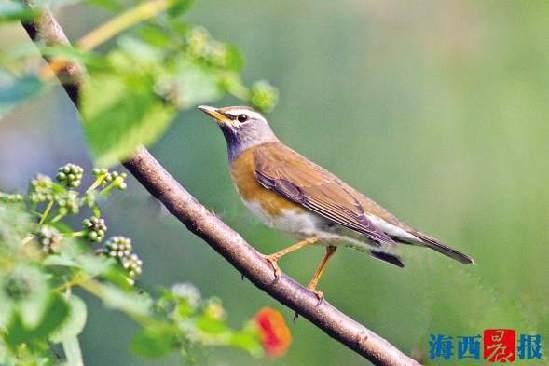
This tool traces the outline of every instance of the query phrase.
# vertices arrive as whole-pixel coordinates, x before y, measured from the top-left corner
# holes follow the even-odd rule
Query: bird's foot
[[[282,271],[281,270],[277,262],[280,258],[279,256],[275,255],[263,255],[263,258],[272,266],[274,273],[275,280],[278,280],[281,276]]]
[[[323,291],[315,289],[315,288],[308,287],[309,292],[310,291],[317,297],[318,301],[318,305],[322,304],[322,303],[324,300],[324,295]]]

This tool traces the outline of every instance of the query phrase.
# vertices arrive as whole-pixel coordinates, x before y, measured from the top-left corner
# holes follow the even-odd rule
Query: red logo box
[[[483,334],[484,348],[483,358],[490,362],[498,362],[502,363],[507,362],[514,362],[516,358],[516,335],[515,330],[507,329],[488,329],[490,330],[485,330]]]

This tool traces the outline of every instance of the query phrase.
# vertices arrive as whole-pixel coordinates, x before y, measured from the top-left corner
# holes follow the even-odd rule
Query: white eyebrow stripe
[[[237,116],[241,114],[243,114],[251,117],[256,119],[263,118],[259,113],[246,109],[232,109],[228,111],[226,111],[227,114]]]

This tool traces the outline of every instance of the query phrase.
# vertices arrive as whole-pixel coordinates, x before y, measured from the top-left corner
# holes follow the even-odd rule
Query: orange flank
[[[277,216],[281,214],[283,210],[291,210],[294,212],[306,212],[303,208],[297,204],[266,188],[259,184],[255,175],[255,159],[253,149],[248,149],[240,154],[231,164],[231,176],[243,200],[250,202],[258,202],[265,213],[271,216]]]

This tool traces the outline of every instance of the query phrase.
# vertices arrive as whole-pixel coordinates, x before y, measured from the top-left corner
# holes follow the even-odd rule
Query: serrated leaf
[[[19,247],[20,243],[24,236],[32,230],[31,215],[24,211],[24,205],[20,203],[12,203],[8,204],[4,204],[0,205],[0,244],[10,247],[14,249]]]
[[[29,265],[19,265],[10,276],[13,278],[17,278],[24,283],[27,288],[28,286],[28,294],[24,295],[17,304],[21,317],[22,322],[25,327],[29,329],[35,328],[42,320],[45,316],[49,300],[49,286],[45,274],[37,268]]]
[[[64,340],[76,336],[81,333],[85,326],[87,319],[87,307],[84,301],[73,295],[67,301],[69,309],[68,317],[62,322],[60,327],[50,335],[49,339],[53,342],[60,343]]]
[[[144,329],[135,335],[132,341],[131,347],[132,351],[138,355],[148,358],[158,358],[170,353],[173,349],[177,335],[177,330],[173,327],[169,325],[160,325]]]
[[[14,107],[18,104],[35,96],[41,92],[44,86],[44,84],[39,78],[34,75],[15,76],[3,70],[0,70],[0,118],[6,114]]]
[[[220,99],[224,95],[220,85],[218,77],[207,68],[191,62],[185,61],[181,61],[177,66],[175,81],[181,95],[183,94],[181,106],[186,108],[195,105]]]
[[[154,87],[151,81],[144,77],[123,78],[112,74],[103,74],[91,78],[83,89],[81,109],[84,120],[84,127],[87,141],[92,151],[98,166],[110,166],[128,157],[142,144],[146,145],[155,142],[168,126],[175,112],[173,107],[161,101],[154,93]]]
[[[47,316],[43,318],[41,323],[37,327],[30,329],[23,324],[20,313],[17,311],[10,321],[6,329],[6,334],[5,338],[6,342],[12,349],[22,343],[28,343],[38,339],[39,340],[45,339],[46,337],[61,325],[66,316],[68,316],[69,310],[68,306],[59,294],[51,294],[47,309]]]

